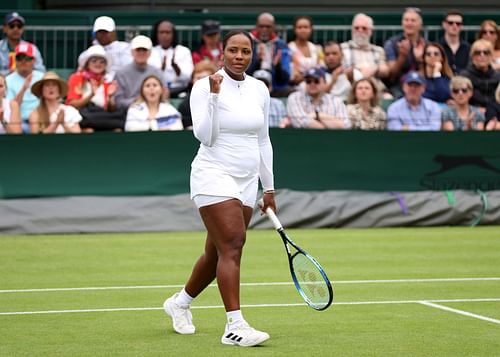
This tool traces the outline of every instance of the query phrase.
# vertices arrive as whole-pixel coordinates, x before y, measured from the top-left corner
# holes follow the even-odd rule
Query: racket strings
[[[330,293],[326,282],[319,269],[310,258],[303,254],[296,254],[292,261],[293,267],[297,281],[303,294],[312,304],[319,308],[326,306],[330,303]]]

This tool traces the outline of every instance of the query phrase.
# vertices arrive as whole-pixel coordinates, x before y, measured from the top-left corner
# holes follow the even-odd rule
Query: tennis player
[[[262,210],[270,209],[276,210],[274,197],[273,154],[268,130],[269,92],[263,82],[245,74],[252,58],[252,39],[246,31],[230,31],[223,40],[223,68],[214,74],[199,80],[193,86],[190,102],[195,137],[201,142],[197,155],[192,163],[190,182],[191,186],[191,197],[198,208],[207,231],[204,253],[198,260],[186,285],[182,290],[166,300],[164,304],[165,312],[172,318],[174,330],[181,334],[193,334],[195,330],[190,309],[191,303],[215,278],[227,313],[227,323],[221,340],[223,344],[243,346],[256,346],[269,339],[269,334],[252,328],[245,320],[240,309],[240,262],[247,231],[257,196],[259,178],[264,191]]]

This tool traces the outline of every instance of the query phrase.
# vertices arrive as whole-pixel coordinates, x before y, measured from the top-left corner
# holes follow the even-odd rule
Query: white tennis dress
[[[201,143],[197,154],[191,165],[191,198],[201,195],[238,198],[245,205],[253,207],[257,196],[259,177],[264,191],[274,189],[273,165],[273,156],[268,127],[268,116],[270,99],[269,92],[264,83],[250,76],[241,81],[234,80],[222,69],[217,72],[223,76],[220,93],[211,93],[208,76],[194,83],[190,98],[194,135]]]

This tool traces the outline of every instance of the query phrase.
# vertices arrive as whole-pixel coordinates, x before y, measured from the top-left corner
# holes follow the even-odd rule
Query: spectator
[[[0,74],[7,75],[15,71],[16,69],[15,50],[17,46],[22,43],[27,43],[21,38],[24,32],[25,20],[20,14],[16,12],[8,13],[4,18],[3,31],[6,37],[0,41]],[[34,69],[41,72],[45,72],[46,69],[44,65],[43,59],[38,48],[33,43],[33,57],[35,58]]]
[[[449,64],[454,74],[457,74],[468,66],[469,58],[470,44],[460,37],[460,33],[463,27],[463,16],[461,12],[457,10],[452,10],[447,12],[442,22],[442,27],[444,31],[444,36],[439,40],[439,44],[443,47]]]
[[[67,94],[67,84],[54,72],[49,71],[44,75],[42,79],[33,84],[31,92],[40,99],[40,103],[34,111],[29,115],[29,121],[31,129],[31,133],[80,133],[81,131],[79,124],[82,118],[78,111],[74,107],[62,104],[62,98]]]
[[[351,67],[346,67],[342,65],[343,59],[343,54],[340,45],[334,41],[325,42],[324,49],[325,74],[326,84],[325,91],[345,102],[352,87],[351,82],[363,78],[362,74],[357,70],[355,70]]]
[[[291,84],[296,85],[300,84],[304,79],[304,75],[309,69],[318,67],[323,65],[323,51],[321,45],[314,44],[310,41],[313,31],[313,22],[311,17],[301,15],[303,16],[297,16],[294,20],[294,39],[288,43],[292,58],[291,78],[290,80]]]
[[[105,131],[108,130],[123,131],[125,120],[125,110],[115,110],[114,95],[117,90],[117,81],[109,82],[106,77],[107,63],[108,60],[104,48],[100,45],[92,45],[80,59],[81,63],[80,70],[70,76],[68,83],[68,94],[66,99],[66,103],[78,109],[83,118],[80,123],[83,132]]]
[[[353,68],[359,70],[364,78],[374,78],[379,90],[385,90],[385,85],[379,80],[389,77],[389,68],[386,61],[385,53],[383,48],[370,43],[374,27],[373,19],[365,14],[359,13],[354,16],[351,29],[352,39],[341,44],[343,56],[343,65],[347,68]]]
[[[403,33],[394,36],[390,38],[385,42],[384,46],[389,68],[389,77],[387,81],[391,92],[394,97],[398,98],[402,95],[401,88],[401,78],[411,71],[416,71],[423,60],[425,41],[421,34],[423,24],[420,9],[411,7],[405,9],[402,18],[402,23]]]
[[[425,79],[417,72],[413,71],[408,73],[404,80],[403,88],[404,96],[390,105],[388,109],[388,130],[432,131],[440,130],[441,126],[441,109],[437,103],[429,99],[421,97],[425,90]]]
[[[5,99],[6,91],[6,81],[4,75],[0,74],[0,134],[22,134],[22,128],[18,103],[13,100]]]
[[[30,42],[22,42],[16,46],[16,71],[10,74],[6,77],[7,89],[7,98],[16,101],[20,108],[23,132],[28,133],[30,129],[29,120],[29,114],[39,105],[39,100],[30,90],[33,83],[34,83],[43,77],[44,73],[34,69],[35,59],[35,48]]]
[[[350,93],[347,109],[348,116],[353,129],[370,130],[382,130],[386,128],[386,114],[383,109],[379,106],[379,97],[377,87],[373,78],[368,77],[355,82]]]
[[[200,79],[215,73],[218,69],[212,61],[204,60],[195,64],[192,76],[191,84],[188,90],[186,97],[185,96],[180,104],[179,103],[178,109],[182,116],[182,120],[184,129],[192,129],[193,124],[192,119],[190,107],[190,99],[191,91],[192,87],[196,81]]]
[[[442,114],[442,129],[446,131],[469,130],[484,130],[484,126],[485,118],[483,113],[476,107],[469,104],[469,101],[472,96],[473,90],[472,82],[467,77],[457,76],[451,79],[450,88],[454,102],[454,106],[447,107]]]
[[[287,103],[287,111],[293,127],[302,128],[329,129],[349,129],[351,126],[344,103],[338,98],[329,94],[325,90],[326,84],[323,70],[316,68],[308,71],[305,75],[305,79],[306,87],[305,91],[300,90],[290,94]]]
[[[109,65],[107,69],[108,73],[109,79],[113,79],[116,73],[121,69],[128,65],[132,62],[130,47],[129,43],[117,40],[116,30],[116,26],[113,18],[106,16],[101,16],[95,19],[93,27],[93,34],[95,38],[93,42],[94,45],[101,45],[105,49]],[[80,54],[79,63],[81,62],[80,57],[85,57],[85,51]]]
[[[270,97],[270,105],[268,119],[269,117],[269,127],[276,127],[283,128],[291,126],[290,120],[287,116],[285,105],[281,99]],[[272,90],[272,76],[270,72],[265,70],[258,70],[254,72],[253,77],[262,81],[266,86],[271,93]]]
[[[471,64],[460,74],[472,80],[474,91],[470,103],[478,107],[482,110],[483,114],[488,104],[495,101],[494,92],[500,80],[500,72],[494,70],[491,64],[492,61],[493,49],[491,42],[483,39],[479,39],[472,44],[470,53],[471,59]]]
[[[485,113],[486,121],[485,126],[486,130],[500,130],[500,82],[496,89],[495,94],[495,103],[490,102],[487,107],[486,114]]]
[[[254,40],[253,57],[249,68],[247,69],[247,73],[251,75],[257,70],[262,69],[270,71],[273,79],[272,84],[273,92],[270,94],[275,97],[285,97],[294,90],[289,86],[289,82],[291,75],[291,58],[289,49],[285,41],[278,36],[275,31],[275,20],[272,14],[266,12],[259,15],[256,22],[256,28],[250,32]]]
[[[453,73],[448,64],[445,52],[441,45],[437,43],[426,43],[424,50],[424,60],[422,68],[420,72],[426,80],[426,89],[422,96],[424,97],[433,100],[444,105],[450,98],[450,80],[453,76]]]
[[[190,49],[178,43],[177,32],[173,23],[169,20],[163,19],[155,23],[152,28],[152,42],[154,47],[152,51],[151,58],[153,62],[149,63],[163,71],[163,77],[167,81],[163,84],[168,87],[172,98],[177,98],[180,93],[186,92],[189,85],[193,69],[193,63],[191,51]]]
[[[220,24],[218,21],[208,19],[203,22],[201,28],[201,35],[202,41],[200,47],[196,51],[192,52],[192,58],[195,65],[202,61],[210,61],[218,69],[222,67],[222,46]]]
[[[492,66],[496,71],[500,70],[500,30],[496,22],[492,20],[486,20],[482,22],[478,35],[478,39],[483,39],[488,41],[492,44],[493,48],[492,59]]]
[[[159,69],[148,64],[148,60],[151,54],[152,44],[151,40],[147,36],[139,35],[134,38],[131,43],[133,62],[123,68],[117,72],[116,77],[118,85],[118,89],[115,95],[115,104],[118,109],[122,109],[126,111],[130,105],[139,96],[142,82],[148,75],[155,75],[160,78],[164,79],[163,72]]]
[[[183,130],[183,125],[181,119],[181,115],[166,99],[163,82],[161,78],[154,75],[150,75],[145,78],[141,84],[140,93],[139,97],[128,109],[125,127],[125,131],[153,131],[176,130]]]

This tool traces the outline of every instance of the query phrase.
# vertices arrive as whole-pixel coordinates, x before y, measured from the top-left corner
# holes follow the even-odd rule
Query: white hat
[[[131,49],[134,50],[139,48],[143,48],[149,50],[153,49],[152,48],[152,42],[150,38],[146,36],[142,35],[137,35],[139,36],[134,37],[131,42]]]
[[[106,52],[103,46],[99,45],[93,45],[86,50],[80,55],[78,59],[78,63],[80,68],[84,68],[86,65],[89,59],[93,57],[99,57],[105,59],[109,68],[110,62],[109,64],[109,60],[106,56]]]
[[[99,17],[95,20],[93,28],[93,32],[95,33],[101,30],[108,31],[106,32],[111,32],[115,31],[116,26],[114,20],[110,17],[106,16],[102,16],[100,17]]]

